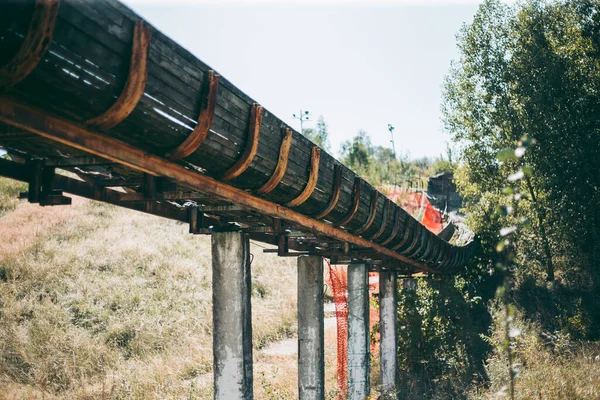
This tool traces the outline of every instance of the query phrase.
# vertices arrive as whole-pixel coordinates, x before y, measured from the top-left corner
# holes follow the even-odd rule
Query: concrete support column
[[[299,256],[298,261],[298,287],[297,296],[298,318],[298,387],[300,400],[317,400],[324,399],[324,337],[323,270],[323,259],[319,256]]]
[[[369,327],[369,302],[368,279],[368,265],[360,263],[353,263],[348,266],[348,386],[348,400],[364,400],[370,393],[370,357],[369,346],[370,342]]]
[[[213,340],[214,399],[225,400],[244,400],[253,398],[252,339],[250,250],[248,235],[240,232],[217,232],[212,234]]]
[[[397,276],[395,271],[381,271],[379,279],[380,307],[380,361],[382,392],[385,398],[396,394],[398,387],[398,379],[397,368],[398,364],[397,351],[398,342],[397,289]]]

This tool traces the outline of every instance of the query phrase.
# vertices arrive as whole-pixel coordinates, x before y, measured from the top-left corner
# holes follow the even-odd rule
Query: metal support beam
[[[248,235],[240,232],[214,232],[212,236],[213,336],[213,344],[214,400],[244,400],[253,398],[252,337],[251,308],[251,291],[250,248]]]
[[[397,326],[397,276],[396,271],[388,270],[382,270],[379,275],[380,303],[380,367],[382,394],[386,398],[392,398],[397,393],[398,383],[398,379],[397,368],[398,364],[397,351],[398,340]]]
[[[324,399],[324,315],[323,292],[323,259],[319,256],[299,256],[298,261],[298,287],[297,296],[298,318],[298,387],[300,400],[315,400]]]
[[[370,339],[369,330],[369,303],[368,280],[368,265],[363,263],[353,263],[348,265],[348,385],[348,400],[363,400],[369,396],[370,390],[370,360],[369,343]]]

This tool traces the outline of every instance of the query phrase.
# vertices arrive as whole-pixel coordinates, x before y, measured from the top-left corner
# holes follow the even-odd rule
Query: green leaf
[[[500,150],[497,155],[498,160],[502,162],[505,162],[511,160],[516,160],[517,156],[515,154],[514,149],[509,148],[505,148],[505,149]]]

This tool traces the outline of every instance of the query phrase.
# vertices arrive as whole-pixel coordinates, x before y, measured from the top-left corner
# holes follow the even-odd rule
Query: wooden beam
[[[186,139],[176,148],[166,154],[166,158],[172,160],[176,160],[184,158],[195,152],[205,139],[211,127],[214,115],[214,110],[216,103],[219,84],[219,75],[212,70],[209,70],[206,75],[205,82],[202,89],[200,110],[197,124],[194,129]]]
[[[172,179],[182,185],[192,188],[272,217],[292,222],[303,227],[306,231],[319,233],[325,236],[344,242],[348,242],[361,247],[369,248],[383,255],[399,260],[420,270],[431,271],[435,270],[423,264],[362,238],[279,205],[254,196],[242,190],[238,189],[159,157],[148,153],[115,139],[91,131],[77,124],[5,98],[0,98],[0,121],[29,131],[70,146],[120,163],[142,172],[147,172],[157,176],[162,176]]]
[[[279,153],[278,160],[276,167],[273,173],[267,182],[256,191],[257,194],[262,195],[266,194],[272,191],[279,183],[285,174],[287,168],[289,153],[291,147],[292,137],[292,132],[290,128],[286,128],[284,137],[281,144]]]
[[[59,0],[36,0],[32,17],[27,34],[21,46],[15,56],[6,64],[0,70],[0,88],[4,88],[16,85],[30,74],[44,56],[48,49],[51,43],[59,7]]]
[[[362,179],[356,175],[354,182],[353,197],[353,203],[351,207],[344,217],[340,220],[335,224],[339,226],[344,226],[350,222],[356,213],[359,207],[360,201],[360,195],[362,183]]]
[[[396,251],[403,247],[410,239],[411,238],[413,233],[414,233],[414,225],[416,224],[416,220],[408,215],[408,220],[406,224],[406,226],[404,230],[403,236],[400,242],[391,248],[394,251]]]
[[[395,215],[394,219],[395,221],[394,226],[390,235],[387,239],[380,243],[383,247],[384,246],[388,244],[395,238],[398,233],[400,226],[400,215],[402,211],[400,207],[396,207]]]
[[[306,185],[302,192],[295,198],[287,203],[286,204],[287,207],[296,207],[304,203],[312,194],[316,186],[318,179],[319,169],[320,155],[320,151],[319,147],[315,146],[312,149],[310,166],[309,177]]]
[[[130,65],[128,78],[120,95],[114,104],[106,111],[101,115],[85,121],[87,125],[98,129],[105,130],[112,128],[124,120],[135,108],[144,93],[147,77],[147,58],[151,37],[151,30],[150,26],[144,24],[144,20],[139,20],[136,24],[134,30]]]
[[[248,137],[245,150],[240,159],[229,169],[224,173],[222,180],[227,181],[234,179],[242,174],[248,167],[256,154],[258,148],[261,124],[263,112],[263,107],[254,102],[251,110],[249,127],[248,132]]]
[[[120,201],[125,202],[140,202],[153,201],[176,200],[187,200],[202,199],[206,199],[209,197],[207,195],[201,192],[193,191],[175,191],[171,192],[162,192],[156,193],[153,197],[149,197],[144,193],[123,193],[120,197]]]
[[[314,216],[315,219],[321,219],[327,216],[336,206],[340,196],[341,191],[342,169],[340,164],[336,164],[334,168],[335,169],[334,174],[334,183],[332,191],[332,196],[328,204],[324,209]]]
[[[369,240],[375,240],[381,236],[385,230],[386,226],[387,227],[389,211],[390,211],[390,205],[391,201],[385,198],[384,203],[384,212],[381,223],[380,228],[374,235],[369,238]]]
[[[368,217],[364,224],[357,230],[353,232],[356,234],[361,234],[367,230],[370,227],[374,220],[376,215],[377,208],[377,204],[378,196],[379,192],[377,190],[373,190],[371,198],[370,212]]]
[[[114,164],[114,162],[101,158],[93,156],[84,156],[80,157],[75,157],[47,159],[44,160],[44,166],[65,167],[80,167],[95,165],[105,165]]]

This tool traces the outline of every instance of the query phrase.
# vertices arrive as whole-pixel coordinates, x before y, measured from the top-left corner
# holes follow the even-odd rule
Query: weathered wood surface
[[[127,86],[135,26],[141,18],[116,0],[61,0],[50,47],[36,68],[18,84],[3,90],[2,95],[12,97],[78,123],[100,116],[113,105]],[[212,69],[152,26],[144,94],[126,119],[104,133],[152,154],[164,156],[182,144],[195,128],[201,111],[205,110],[208,75]],[[434,252],[426,244],[418,246],[420,240],[441,241],[419,224],[411,223],[412,218],[395,204],[384,214],[385,196],[374,196],[375,189],[365,181],[355,179],[355,174],[322,150],[318,162],[318,177],[310,196],[294,209],[303,215],[316,215],[327,209],[332,197],[337,197],[336,205],[324,217],[334,223],[346,219],[353,207],[355,182],[360,182],[360,196],[355,213],[343,225],[351,232],[362,231],[360,236],[374,240],[411,257],[422,257],[433,253],[432,260],[439,259],[444,252],[461,253],[461,257],[448,257],[447,267],[472,254],[472,246],[457,248],[445,242],[439,243]],[[310,180],[313,143],[288,127],[264,107],[255,153],[242,173],[231,179],[230,184],[236,187],[255,191],[267,183],[275,172],[286,133],[292,131],[286,169],[281,179],[263,198],[279,204],[286,204],[302,195]],[[222,76],[219,80],[210,128],[201,144],[196,150],[179,161],[183,165],[192,165],[219,179],[239,161],[247,151],[252,107],[256,102]],[[10,62],[18,52],[28,31],[33,12],[33,2],[10,2],[1,4],[0,31],[0,66]],[[47,156],[57,151],[39,144],[46,139],[30,138],[3,140],[0,131],[0,144],[33,155]],[[336,192],[336,171],[339,167],[339,196]],[[124,176],[127,171],[117,168]],[[61,152],[71,150],[59,147]]]

